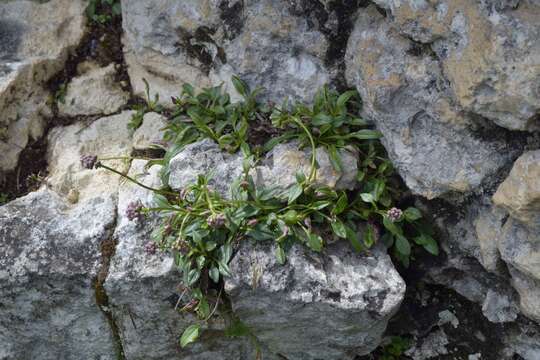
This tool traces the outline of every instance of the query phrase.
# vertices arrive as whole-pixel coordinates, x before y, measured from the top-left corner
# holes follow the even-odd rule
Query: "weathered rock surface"
[[[51,360],[58,359],[80,359],[82,353],[86,357],[94,359],[115,359],[115,349],[112,335],[106,319],[96,304],[94,281],[100,269],[100,243],[107,239],[114,224],[115,203],[113,198],[105,196],[92,198],[72,207],[52,191],[43,189],[0,207],[0,239],[3,251],[0,255],[0,295],[2,299],[0,313],[0,360],[37,359]]]
[[[294,142],[276,145],[263,162],[261,166],[257,166],[253,171],[252,175],[257,186],[266,187],[276,187],[280,189],[285,190],[296,183],[296,174],[300,172],[309,177],[311,170],[311,157],[312,153],[311,149],[299,149],[298,143]],[[339,155],[341,159],[343,167],[343,171],[339,171],[335,170],[331,163],[329,153],[322,147],[316,149],[316,164],[317,168],[315,176],[316,183],[338,189],[354,189],[357,182],[356,177],[358,169],[357,158],[358,155],[352,150],[344,149],[339,151]]]
[[[511,216],[529,226],[536,226],[540,227],[540,150],[526,152],[520,156],[514,164],[510,173],[506,179],[499,187],[493,197],[494,203],[510,212]],[[540,243],[540,234],[538,239]]]
[[[64,100],[58,104],[60,114],[66,116],[91,115],[107,115],[117,112],[120,108],[126,104],[129,98],[129,94],[123,90],[115,79],[116,69],[113,63],[103,68],[94,67],[89,69],[84,73],[72,79],[67,86],[66,93]]]
[[[230,264],[233,276],[225,280],[225,289],[230,296],[232,307],[238,316],[272,352],[281,354],[291,359],[351,359],[357,354],[366,354],[373,350],[379,343],[388,321],[398,308],[404,296],[405,284],[394,268],[384,250],[376,249],[370,254],[357,254],[345,243],[330,245],[322,256],[297,245],[292,247],[287,256],[287,264],[278,264],[271,244],[244,242]]]
[[[184,149],[171,159],[170,163],[169,186],[175,190],[180,190],[188,185],[196,183],[198,175],[210,175],[211,177],[209,184],[214,187],[217,192],[226,197],[230,195],[230,186],[233,181],[241,177],[243,172],[242,164],[243,160],[242,154],[229,154],[221,151],[216,143],[209,139],[205,139],[198,142],[185,146]]]
[[[120,181],[120,177],[104,169],[85,169],[81,163],[81,155],[97,155],[100,159],[107,158],[117,158],[113,160],[104,160],[103,163],[120,171],[127,171],[130,163],[124,158],[130,156],[132,151],[131,136],[127,126],[133,112],[126,111],[117,115],[101,118],[87,125],[79,123],[64,127],[55,128],[50,131],[48,139],[49,145],[48,153],[49,175],[47,182],[52,189],[65,196],[69,196],[70,200],[75,202],[88,197],[93,197],[98,194],[107,194],[116,189]]]
[[[389,10],[392,21],[398,31],[418,42],[430,45],[436,54],[453,91],[454,97],[464,109],[490,119],[500,126],[515,130],[538,130],[540,126],[538,115],[540,104],[538,93],[538,83],[540,79],[540,25],[538,21],[540,14],[540,3],[534,0],[522,1],[494,1],[440,0],[432,2],[428,1],[402,0],[395,1],[383,0],[375,0],[377,4]]]
[[[449,192],[466,193],[478,188],[485,179],[492,176],[517,154],[501,139],[487,140],[475,134],[475,124],[452,99],[452,91],[437,59],[415,47],[414,43],[400,35],[375,8],[371,6],[360,11],[348,44],[346,59],[348,82],[357,87],[363,99],[365,115],[374,121],[385,136],[382,140],[399,172],[411,190],[428,198],[433,198]]]
[[[141,150],[149,149],[153,148],[158,144],[162,143],[164,133],[163,128],[167,125],[166,118],[159,114],[151,112],[144,115],[142,125],[134,132],[133,137],[133,145],[134,149]]]
[[[224,82],[229,90],[233,90],[230,81],[231,75],[238,75],[252,86],[267,86],[265,98],[280,102],[286,97],[311,100],[316,90],[331,79],[330,71],[324,66],[324,58],[329,45],[325,36],[313,27],[307,19],[296,15],[293,4],[280,0],[250,1],[231,1],[221,2],[210,0],[200,1],[192,0],[179,3],[170,0],[150,1],[129,0],[123,2],[123,25],[125,33],[126,59],[133,88],[138,95],[144,92],[143,77],[148,80],[153,91],[159,93],[162,100],[167,101],[172,96],[177,96],[182,83],[188,82],[198,87],[203,87]]]
[[[0,120],[0,172],[12,170],[16,167],[19,155],[30,139],[36,139],[42,136],[44,125],[43,115],[51,114],[46,102],[49,95],[44,82],[61,69],[69,51],[79,43],[82,38],[86,19],[84,15],[86,4],[83,0],[52,0],[46,2],[24,1],[9,1],[0,3],[0,30],[1,35],[0,56],[0,109],[2,113]]]

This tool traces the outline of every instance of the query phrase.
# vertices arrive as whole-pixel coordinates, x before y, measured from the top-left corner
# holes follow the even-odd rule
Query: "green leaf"
[[[183,333],[180,340],[180,346],[183,348],[190,344],[191,343],[195,342],[198,338],[200,333],[200,325],[198,324],[193,324],[186,328]]]
[[[401,235],[403,235],[402,229],[388,218],[388,216],[384,216],[383,219],[383,223],[384,227],[394,235],[396,236]]]
[[[210,268],[209,273],[210,278],[212,279],[215,284],[219,283],[219,280],[220,276],[219,269],[216,267],[214,266]]]
[[[334,208],[332,212],[334,215],[338,215],[343,212],[346,208],[348,204],[348,199],[345,193],[342,193],[338,199]]]
[[[318,235],[313,233],[310,233],[308,236],[308,246],[313,250],[317,252],[319,252],[322,250],[323,242],[322,238]]]
[[[353,248],[356,252],[360,252],[363,250],[363,246],[357,233],[357,232],[350,227],[346,225],[346,230],[347,238],[350,242]]]
[[[374,202],[374,198],[372,194],[370,193],[361,193],[360,196],[362,200],[363,201],[369,203],[370,203]]]
[[[386,233],[382,235],[381,240],[387,249],[391,247],[394,243],[394,237],[391,233],[387,232]]]
[[[333,167],[336,171],[341,172],[343,168],[342,160],[339,154],[338,153],[337,149],[334,145],[330,145],[327,147],[330,161]]]
[[[233,85],[238,93],[244,97],[247,97],[249,94],[249,88],[247,84],[238,77],[236,76],[232,76],[231,80],[232,80]]]
[[[353,133],[346,135],[347,138],[355,138],[359,140],[364,140],[379,139],[383,136],[381,132],[376,130],[363,129]]]
[[[347,233],[346,228],[344,224],[341,220],[337,219],[331,223],[332,228],[335,234],[339,237],[343,238],[347,238]]]
[[[257,224],[254,228],[247,231],[246,235],[252,238],[257,241],[261,241],[274,239],[275,238],[275,234],[269,229],[267,225],[263,224]]]
[[[368,123],[364,119],[360,118],[351,118],[347,120],[347,123],[351,125],[358,126],[366,126]]]
[[[275,253],[278,263],[282,265],[285,264],[286,260],[286,257],[284,249],[279,245],[277,245]]]
[[[200,276],[200,271],[196,269],[191,269],[193,270],[190,270],[187,277],[188,281],[187,286],[191,286],[196,283]]]
[[[408,207],[404,212],[404,216],[407,221],[412,222],[421,218],[422,216],[421,211],[414,207]]]
[[[343,93],[338,97],[336,105],[340,108],[344,107],[351,97],[355,96],[357,93],[357,91],[355,90],[350,90]]]
[[[293,203],[303,192],[303,189],[301,185],[297,183],[296,182],[288,191],[288,203],[289,205]]]
[[[433,255],[438,256],[439,252],[438,244],[437,243],[430,235],[426,234],[422,234],[419,236],[414,238],[415,243],[419,245],[423,246],[424,249]]]
[[[318,113],[312,120],[311,125],[319,127],[320,126],[333,123],[332,122],[332,117],[328,115],[323,113]]]
[[[405,256],[409,256],[411,251],[411,249],[409,241],[402,235],[396,235],[396,239],[395,244],[396,250],[401,254]]]
[[[364,243],[369,249],[375,242],[375,236],[373,227],[370,225],[368,225],[365,232],[364,233]]]
[[[224,276],[228,276],[229,277],[232,275],[229,267],[228,264],[222,261],[218,261],[218,269],[220,273]]]
[[[203,319],[207,318],[210,314],[210,308],[207,300],[204,297],[199,300],[199,303],[197,307],[197,312],[200,318]]]
[[[231,244],[224,244],[219,248],[220,259],[223,263],[228,264],[232,256],[232,248]]]

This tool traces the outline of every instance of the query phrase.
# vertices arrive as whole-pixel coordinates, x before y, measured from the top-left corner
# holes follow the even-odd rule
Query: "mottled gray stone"
[[[489,289],[486,294],[486,297],[482,306],[482,310],[487,319],[495,323],[510,322],[516,320],[519,310],[514,299],[507,294],[503,294]]]
[[[74,207],[67,205],[56,193],[43,189],[0,207],[0,244],[3,250],[0,254],[0,295],[1,299],[0,321],[0,360],[24,360],[36,359],[51,360],[62,359],[73,360],[81,358],[81,354],[90,359],[115,360],[115,349],[110,328],[105,317],[97,306],[93,282],[100,269],[100,243],[109,237],[114,221],[115,201],[108,197],[97,197],[78,204]]]
[[[261,187],[276,187],[280,189],[285,190],[296,183],[296,173],[302,173],[308,178],[311,171],[311,149],[299,149],[296,142],[275,145],[272,151],[267,154],[266,159],[262,162],[261,166],[257,166],[252,172],[255,184]],[[330,159],[328,152],[322,147],[316,149],[316,164],[317,168],[315,181],[318,185],[322,185],[337,189],[354,189],[357,182],[356,177],[358,169],[358,154],[352,150],[344,149],[339,151],[339,155],[342,161],[343,171],[336,171],[332,165]]]
[[[168,144],[164,143],[163,142],[164,129],[167,124],[167,119],[160,114],[151,112],[152,113],[146,113],[143,118],[143,122],[139,128],[133,133],[133,148],[139,150],[145,150],[155,148],[156,145],[163,146]]]
[[[66,116],[91,115],[108,115],[116,112],[128,102],[129,98],[129,94],[121,88],[115,79],[116,70],[115,65],[111,63],[109,66],[102,68],[95,67],[80,75],[73,78],[67,86],[65,97],[63,102],[59,102],[58,107],[60,114]]]
[[[230,82],[231,75],[238,75],[249,83],[252,87],[265,86],[264,98],[280,102],[286,97],[310,101],[316,90],[331,79],[332,74],[323,63],[329,44],[323,33],[315,29],[305,17],[295,15],[294,4],[283,0],[241,1],[192,0],[180,2],[169,0],[129,0],[122,3],[126,50],[126,62],[135,93],[142,94],[145,88],[141,78],[146,78],[155,92],[159,93],[162,100],[167,103],[171,95],[177,97],[181,84],[188,82],[199,88],[224,82],[227,89],[235,91]]]
[[[540,281],[524,274],[512,266],[508,266],[512,278],[511,281],[513,286],[519,294],[519,305],[524,315],[540,323]]]
[[[479,188],[485,179],[492,176],[517,154],[502,140],[489,139],[474,135],[474,123],[452,99],[452,92],[437,59],[422,51],[415,52],[414,43],[399,34],[375,8],[371,6],[360,11],[348,43],[346,58],[346,73],[349,84],[357,87],[363,99],[365,116],[373,120],[384,135],[382,141],[388,151],[390,158],[411,190],[428,198],[433,198],[449,192],[465,193]]]
[[[499,249],[502,258],[506,263],[510,264],[525,274],[540,281],[540,228],[529,228],[510,218],[503,227],[499,243]]]
[[[453,91],[454,98],[464,109],[490,119],[500,126],[515,130],[537,130],[540,126],[540,121],[537,115],[540,109],[540,98],[538,94],[538,84],[540,80],[540,25],[538,21],[540,14],[540,4],[537,0],[519,1],[479,1],[457,0],[422,1],[414,0],[377,0],[376,3],[389,10],[390,18],[397,30],[406,36],[420,42],[430,44],[437,56]]]
[[[411,357],[415,360],[424,360],[438,358],[439,356],[448,354],[447,346],[449,343],[448,338],[446,334],[443,329],[438,329],[427,336],[423,339],[421,344],[417,344],[413,347],[405,352],[406,355]]]
[[[84,12],[87,3],[82,0],[52,0],[47,2],[25,1],[4,1],[0,3],[0,113],[0,154],[0,181],[2,177],[2,172],[13,170],[17,165],[20,152],[24,149],[29,141],[37,139],[43,135],[44,125],[44,115],[51,115],[47,100],[50,92],[44,84],[62,68],[69,51],[77,45],[83,37],[86,19]]]
[[[198,142],[185,146],[184,149],[171,159],[169,167],[170,171],[169,176],[169,186],[175,190],[180,190],[187,186],[196,182],[199,175],[211,175],[210,185],[223,196],[228,197],[231,183],[243,175],[243,157],[241,153],[231,154],[221,151],[218,145],[210,139],[205,139]]]
[[[274,254],[276,246],[266,243],[254,243],[246,241],[242,243],[230,265],[233,275],[225,280],[225,289],[230,297],[233,310],[244,323],[250,327],[261,343],[267,346],[272,352],[281,354],[291,359],[351,359],[357,354],[367,354],[379,344],[389,319],[397,310],[404,296],[405,284],[394,268],[388,256],[378,247],[369,254],[355,254],[347,243],[341,242],[331,245],[321,254],[314,253],[301,245],[294,245],[287,254],[287,264],[279,265]]]

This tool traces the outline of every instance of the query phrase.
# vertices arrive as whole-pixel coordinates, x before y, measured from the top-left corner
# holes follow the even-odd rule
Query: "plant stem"
[[[315,181],[316,177],[316,170],[315,166],[316,160],[316,148],[314,140],[309,130],[303,123],[303,122],[296,117],[292,117],[293,121],[299,126],[301,127],[308,137],[309,140],[311,144],[312,149],[311,164],[311,168],[310,175],[308,179],[308,183],[309,182]]]

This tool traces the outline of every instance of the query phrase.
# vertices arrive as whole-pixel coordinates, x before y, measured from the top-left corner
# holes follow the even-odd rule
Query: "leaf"
[[[312,120],[311,125],[318,127],[324,125],[333,123],[332,122],[332,117],[328,115],[323,113],[318,113]]]
[[[367,121],[361,118],[351,118],[347,120],[347,123],[351,125],[358,126],[364,126],[368,125]]]
[[[341,94],[338,98],[336,103],[337,107],[341,108],[344,107],[351,97],[357,95],[357,91],[355,90],[350,90]]]
[[[231,79],[233,84],[233,85],[238,93],[244,97],[247,97],[249,94],[249,88],[247,84],[238,77],[233,75]]]
[[[242,321],[238,319],[234,319],[230,326],[226,328],[224,332],[226,337],[237,337],[246,336],[250,335],[250,330]]]
[[[375,242],[375,235],[373,227],[374,226],[368,225],[365,232],[364,233],[364,243],[369,249]]]
[[[154,193],[154,199],[153,197],[154,202],[157,206],[158,207],[163,208],[167,208],[171,207],[166,197],[160,194],[156,193]]]
[[[187,285],[190,286],[191,286],[196,283],[200,276],[200,271],[196,269],[191,269],[193,270],[190,270],[187,276]]]
[[[439,248],[437,242],[430,236],[426,234],[422,234],[419,236],[414,238],[415,243],[419,245],[423,246],[424,249],[433,255],[438,256],[439,254]]]
[[[288,203],[289,205],[293,203],[303,192],[303,189],[301,185],[297,183],[296,182],[288,191]]]
[[[183,333],[180,340],[180,346],[183,348],[187,346],[189,344],[194,342],[198,339],[200,332],[200,325],[198,324],[193,324],[186,328]]]
[[[372,194],[370,193],[361,193],[360,196],[362,200],[363,201],[369,203],[370,203],[374,202],[374,198]]]
[[[286,260],[286,256],[283,248],[281,247],[283,246],[278,245],[275,252],[276,258],[279,264],[281,265],[285,264]]]
[[[121,5],[119,1],[112,6],[112,14],[116,16],[121,15]]]
[[[393,245],[394,241],[394,236],[390,233],[386,232],[381,238],[382,243],[384,244],[387,249],[391,247]]]
[[[267,225],[263,224],[257,224],[254,228],[247,231],[246,235],[252,238],[257,241],[261,241],[274,239],[275,237],[274,233],[269,229]]]
[[[317,252],[319,252],[322,250],[323,242],[322,238],[317,234],[311,233],[308,236],[308,246],[313,250]]]
[[[333,214],[338,215],[343,212],[346,208],[348,204],[348,199],[345,193],[342,193],[338,199],[334,208],[332,212]]]
[[[357,233],[357,232],[350,227],[346,225],[346,230],[347,238],[350,242],[352,246],[355,251],[360,252],[364,249]]]
[[[412,222],[421,218],[422,216],[421,211],[414,207],[408,207],[404,212],[404,216],[407,221]]]
[[[341,220],[337,219],[331,223],[332,228],[335,234],[339,237],[343,238],[347,238],[347,233],[346,228],[344,224]]]
[[[231,244],[225,244],[220,247],[219,252],[220,256],[220,260],[226,264],[228,264],[231,258],[232,254],[232,248]]]
[[[219,269],[216,267],[214,266],[210,268],[209,273],[210,278],[212,279],[215,284],[219,283],[219,280],[220,276]]]
[[[383,219],[383,223],[384,227],[394,235],[396,236],[404,234],[402,232],[402,231],[401,227],[400,227],[393,222],[387,217],[389,216],[384,216]]]
[[[408,256],[410,255],[411,249],[409,241],[402,235],[396,235],[395,247],[398,252],[403,255]]]
[[[199,300],[199,303],[197,307],[197,312],[200,318],[203,319],[207,318],[210,314],[210,310],[209,305],[207,300],[204,297]]]
[[[330,145],[327,147],[330,161],[333,167],[337,172],[341,172],[343,168],[342,160],[335,146],[334,145]]]
[[[218,261],[218,269],[220,273],[224,276],[228,276],[229,277],[232,275],[229,267],[228,264],[227,264],[222,261]]]
[[[347,138],[355,138],[359,140],[379,139],[383,136],[381,132],[376,130],[365,129],[346,135]]]

